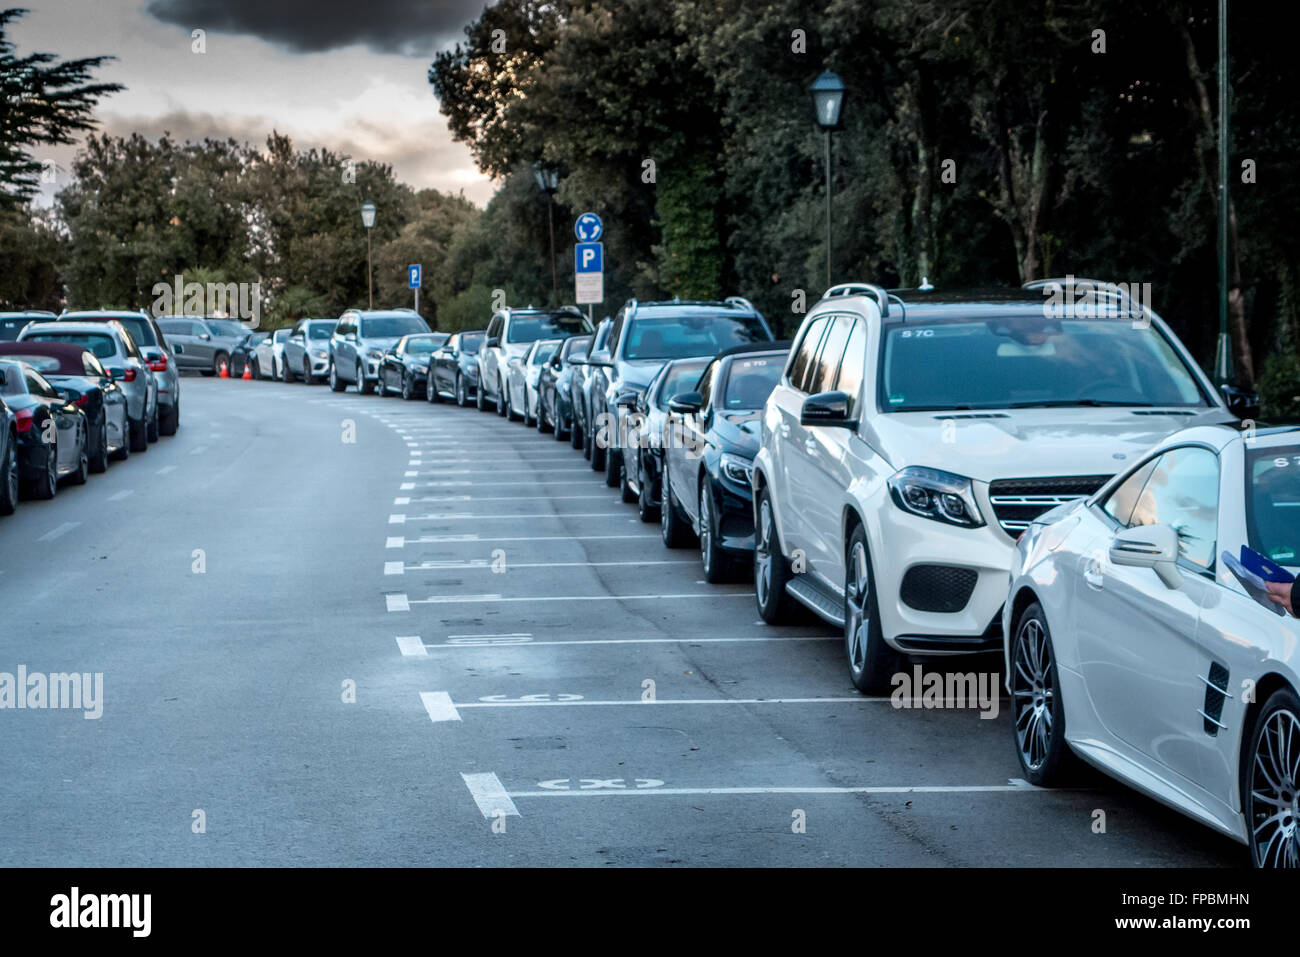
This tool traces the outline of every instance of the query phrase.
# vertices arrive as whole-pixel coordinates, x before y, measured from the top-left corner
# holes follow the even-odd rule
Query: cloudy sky
[[[96,79],[124,84],[126,90],[101,101],[96,115],[102,130],[116,136],[137,132],[153,137],[168,130],[176,140],[232,137],[261,147],[272,128],[289,135],[298,147],[325,147],[363,159],[392,163],[398,178],[414,187],[459,192],[483,206],[493,191],[492,183],[476,170],[466,147],[453,142],[425,76],[434,53],[463,39],[463,27],[481,13],[485,0],[88,0],[36,0],[8,32],[19,53],[52,52],[65,59],[107,54],[118,58],[99,71]],[[76,147],[42,148],[39,156],[56,160],[60,182],[46,187],[39,201],[47,204],[65,179]],[[193,53],[191,34],[196,28],[206,31],[206,53]]]

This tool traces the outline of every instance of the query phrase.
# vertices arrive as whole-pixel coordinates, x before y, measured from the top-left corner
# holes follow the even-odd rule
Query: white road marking
[[[41,542],[53,541],[79,526],[81,522],[65,522],[39,537],[36,541]]]
[[[416,656],[427,657],[427,652],[423,643],[419,636],[397,636],[396,641],[403,656]]]
[[[405,571],[405,566],[403,562],[399,561],[389,561],[384,563],[384,573],[386,576],[395,575],[402,575]]]
[[[471,520],[510,520],[524,518],[532,519],[543,518],[598,517],[622,517],[623,512],[590,512],[586,513],[524,513],[479,515],[468,513],[434,513],[408,516],[411,521],[445,521],[456,520],[460,521]],[[405,521],[407,517],[403,516],[401,520]],[[389,516],[391,524],[393,516]]]
[[[390,514],[388,520],[388,524],[402,524],[406,522],[407,515],[403,514]]]
[[[770,704],[837,704],[844,703],[891,704],[892,696],[870,697],[858,695],[853,697],[801,698],[756,698],[744,699],[722,698],[686,699],[658,699],[647,701],[639,698],[611,700],[555,700],[533,701],[522,700],[485,702],[481,701],[462,703],[457,706],[461,709],[475,708],[542,707],[577,706],[642,706],[649,707],[671,705],[747,705]]]
[[[108,497],[107,501],[120,501],[134,494],[134,489],[124,489]]]
[[[409,505],[411,501],[411,497],[396,497],[393,504],[396,506],[400,506]]]
[[[386,540],[386,548],[388,549],[404,547],[405,541],[404,537],[388,537]]]
[[[587,466],[573,466],[568,468],[520,469],[499,469],[477,470],[464,469],[442,470],[440,474],[459,475],[490,475],[514,473],[523,474],[559,472],[569,473],[591,471]],[[431,471],[424,474],[435,474]]]
[[[160,475],[168,474],[170,472],[176,470],[177,467],[174,465],[167,465],[157,470],[155,474]]]
[[[833,795],[838,794],[869,794],[892,795],[915,794],[992,793],[1051,793],[1051,789],[1036,788],[1026,782],[1016,783],[1021,779],[1010,779],[1007,785],[907,786],[787,787],[728,787],[638,788],[634,789],[596,788],[579,790],[553,789],[508,792],[508,798],[559,797],[592,797],[618,795],[715,796],[762,795],[771,794]]]
[[[660,535],[653,533],[631,534],[627,535],[551,536],[501,537],[483,538],[474,533],[461,535],[427,536],[400,539],[405,544],[416,544],[474,542],[496,543],[506,542],[557,541],[575,541],[625,539],[658,539]],[[403,547],[403,544],[391,544],[387,547]],[[391,543],[398,539],[389,539]]]
[[[602,601],[665,600],[690,599],[753,598],[752,590],[744,592],[714,592],[652,595],[550,596],[504,597],[498,594],[471,595],[465,596],[435,596],[425,599],[410,600],[410,604],[510,603],[522,602],[587,601]]]
[[[385,596],[387,609],[388,612],[405,612],[410,610],[407,595],[403,593],[390,593]]]
[[[455,706],[446,692],[421,692],[420,697],[429,716],[431,721],[435,722],[454,721],[461,721],[461,718]]]
[[[493,772],[461,775],[475,802],[484,817],[490,819],[499,814],[519,816],[519,812],[510,796],[505,790],[497,776]]]
[[[585,639],[534,641],[526,642],[531,646],[595,645],[644,644],[654,643],[673,644],[690,644],[756,642],[777,643],[781,642],[842,641],[842,636],[830,635],[826,636],[794,636],[781,638],[757,636],[748,637],[704,638],[648,638],[626,639]],[[447,642],[427,644],[425,648],[458,648],[473,647],[464,642],[453,640],[480,637],[486,639],[509,638],[517,636],[448,636]]]
[[[416,477],[419,473],[415,471],[404,471],[404,477]],[[411,483],[413,488],[415,483]]]
[[[424,496],[404,499],[401,504],[407,504],[411,502],[424,503],[483,501],[487,502],[508,501],[545,501],[568,500],[599,500],[622,501],[618,499],[611,499],[609,493],[586,495],[566,495],[548,496],[544,495],[528,496],[489,496],[485,497],[464,495],[465,496]],[[401,490],[406,490],[409,485],[403,485]]]
[[[642,566],[652,565],[697,564],[698,559],[634,561],[576,562],[557,562],[507,563],[504,567],[505,571],[524,568],[593,567]],[[400,562],[385,562],[386,574],[402,574],[402,571],[390,572],[386,570],[391,566],[404,567],[405,571],[461,569],[466,570],[487,570],[493,568],[491,559],[472,559],[468,560],[434,560],[404,565]]]
[[[189,454],[193,455],[197,455],[202,453],[207,450],[207,446],[203,445],[198,445],[193,448]]]
[[[402,483],[399,487],[400,492],[401,491],[411,490],[415,488],[415,483]]]
[[[480,635],[451,635],[447,636],[449,640],[462,639],[513,639],[518,640],[531,639],[531,633],[506,633],[502,634]]]

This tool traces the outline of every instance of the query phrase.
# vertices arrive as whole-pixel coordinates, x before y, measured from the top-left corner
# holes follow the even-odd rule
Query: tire
[[[432,367],[426,377],[426,400],[433,405],[442,401],[442,396],[437,390],[434,377]]]
[[[369,395],[375,393],[376,383],[366,381],[364,374],[364,366],[358,361],[355,369],[356,377],[356,385],[358,394]]]
[[[150,444],[158,441],[160,436],[160,407],[156,402],[154,412],[147,424],[147,439]]]
[[[498,396],[496,402],[496,411],[498,416],[512,421],[513,416],[510,410],[508,387],[508,382],[499,382],[499,387]]]
[[[1013,739],[1025,779],[1036,786],[1051,787],[1065,782],[1077,761],[1065,740],[1065,721],[1056,660],[1045,615],[1040,605],[1035,601],[1023,611],[1017,620],[1011,650],[1011,664]]]
[[[12,515],[15,511],[19,500],[20,488],[17,449],[17,438],[15,434],[9,433],[5,460],[0,466],[0,515]]]
[[[311,372],[309,359],[304,357],[302,380],[306,385],[312,385],[316,383],[316,379]],[[288,381],[293,381],[293,372],[288,372]]]
[[[254,380],[260,380],[262,377],[259,361],[255,358],[251,360],[251,375]]]
[[[793,618],[796,602],[785,590],[786,583],[791,580],[793,573],[782,549],[768,488],[764,486],[758,493],[755,539],[755,593],[759,612],[764,621],[773,626]]]
[[[528,406],[527,394],[525,385],[525,395],[523,401],[523,412],[521,417],[523,423],[526,428],[535,428],[540,420],[540,416],[535,420],[529,411]]]
[[[1300,831],[1296,830],[1294,817],[1289,814],[1297,785],[1296,764],[1300,741],[1300,699],[1291,688],[1281,688],[1270,695],[1259,712],[1251,734],[1249,748],[1240,760],[1242,803],[1253,863],[1256,867],[1300,867]]]
[[[455,389],[455,402],[457,406],[463,408],[469,405],[469,401],[467,391],[462,374],[457,371]]]
[[[695,537],[688,524],[679,514],[671,496],[669,477],[666,468],[662,480],[662,499],[660,519],[661,536],[665,547],[672,549],[683,548],[694,544]]]
[[[585,447],[584,436],[584,430],[577,420],[576,413],[571,416],[571,422],[569,430],[569,437],[571,448],[575,450],[581,450]]]
[[[346,384],[338,377],[337,370],[335,363],[331,359],[328,375],[328,380],[331,391],[336,392],[343,392],[346,388]]]
[[[599,431],[594,429],[588,429],[592,432],[590,463],[593,471],[604,472],[606,465],[607,450],[599,441]],[[593,414],[589,419],[589,423],[595,421],[594,409]]]
[[[571,436],[571,426],[560,416],[557,404],[553,411],[553,423],[552,432],[553,436],[557,442],[564,442],[569,440]]]
[[[279,370],[279,378],[281,382],[288,384],[292,382],[294,377],[287,362],[282,361]]]
[[[107,470],[109,462],[107,444],[107,425],[105,416],[101,423],[98,433],[97,448],[94,456],[89,459],[88,466],[90,472],[101,474]]]
[[[606,486],[610,488],[618,488],[622,480],[622,474],[623,454],[620,448],[612,446],[605,450],[605,460],[604,481]]]
[[[722,550],[718,541],[717,524],[714,515],[715,507],[709,489],[709,482],[707,478],[701,482],[699,500],[699,538],[704,580],[711,584],[725,583],[732,580],[734,572],[732,559]]]
[[[594,452],[591,431],[584,423],[581,433],[581,447],[584,458],[590,461]]]
[[[488,407],[486,403],[485,395],[484,382],[481,377],[476,389],[475,402],[475,407],[479,412],[487,411]]]
[[[230,361],[227,353],[223,352],[219,352],[214,355],[212,373],[214,375],[219,375],[224,366],[228,375],[229,373]]]
[[[880,694],[890,691],[892,676],[898,671],[903,658],[884,641],[880,624],[869,550],[864,529],[858,525],[851,535],[846,549],[845,618],[844,632],[846,653],[852,682],[859,691],[868,694]]]
[[[78,468],[68,477],[70,485],[84,485],[88,482],[89,470],[89,458],[87,448],[88,436],[83,428],[82,440],[79,452]]]
[[[57,435],[56,440],[47,451],[47,460],[45,474],[39,479],[33,481],[32,490],[33,497],[39,500],[49,500],[54,498],[57,492],[57,454]]]
[[[128,445],[131,452],[135,453],[147,451],[148,443],[148,431],[146,422],[142,419],[138,421],[128,420]]]
[[[649,480],[646,474],[643,463],[643,453],[639,451],[637,456],[638,480],[638,494],[637,498],[638,514],[641,521],[645,523],[654,523],[660,520],[659,507],[652,504],[650,498]]]
[[[126,461],[129,457],[131,449],[130,440],[131,429],[130,428],[130,421],[128,418],[126,422],[127,430],[127,439],[117,451],[110,457],[115,461]]]
[[[171,436],[175,435],[179,428],[180,419],[179,406],[179,402],[175,401],[166,411],[160,413],[160,430],[162,435],[167,436]]]

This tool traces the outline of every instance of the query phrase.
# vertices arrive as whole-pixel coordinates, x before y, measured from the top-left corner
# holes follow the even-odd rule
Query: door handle
[[[1101,564],[1099,560],[1095,558],[1091,558],[1086,561],[1083,573],[1083,578],[1086,584],[1091,588],[1095,590],[1102,590],[1104,581]]]
[[[810,456],[816,456],[818,453],[817,444],[815,440],[811,438],[806,438],[804,444],[804,449],[806,454]]]

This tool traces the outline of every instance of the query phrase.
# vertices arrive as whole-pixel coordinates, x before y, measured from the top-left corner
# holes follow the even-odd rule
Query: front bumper
[[[742,559],[752,557],[755,545],[752,489],[743,489],[734,483],[714,480],[710,483],[716,509],[718,528],[717,540],[720,548],[731,556]]]

